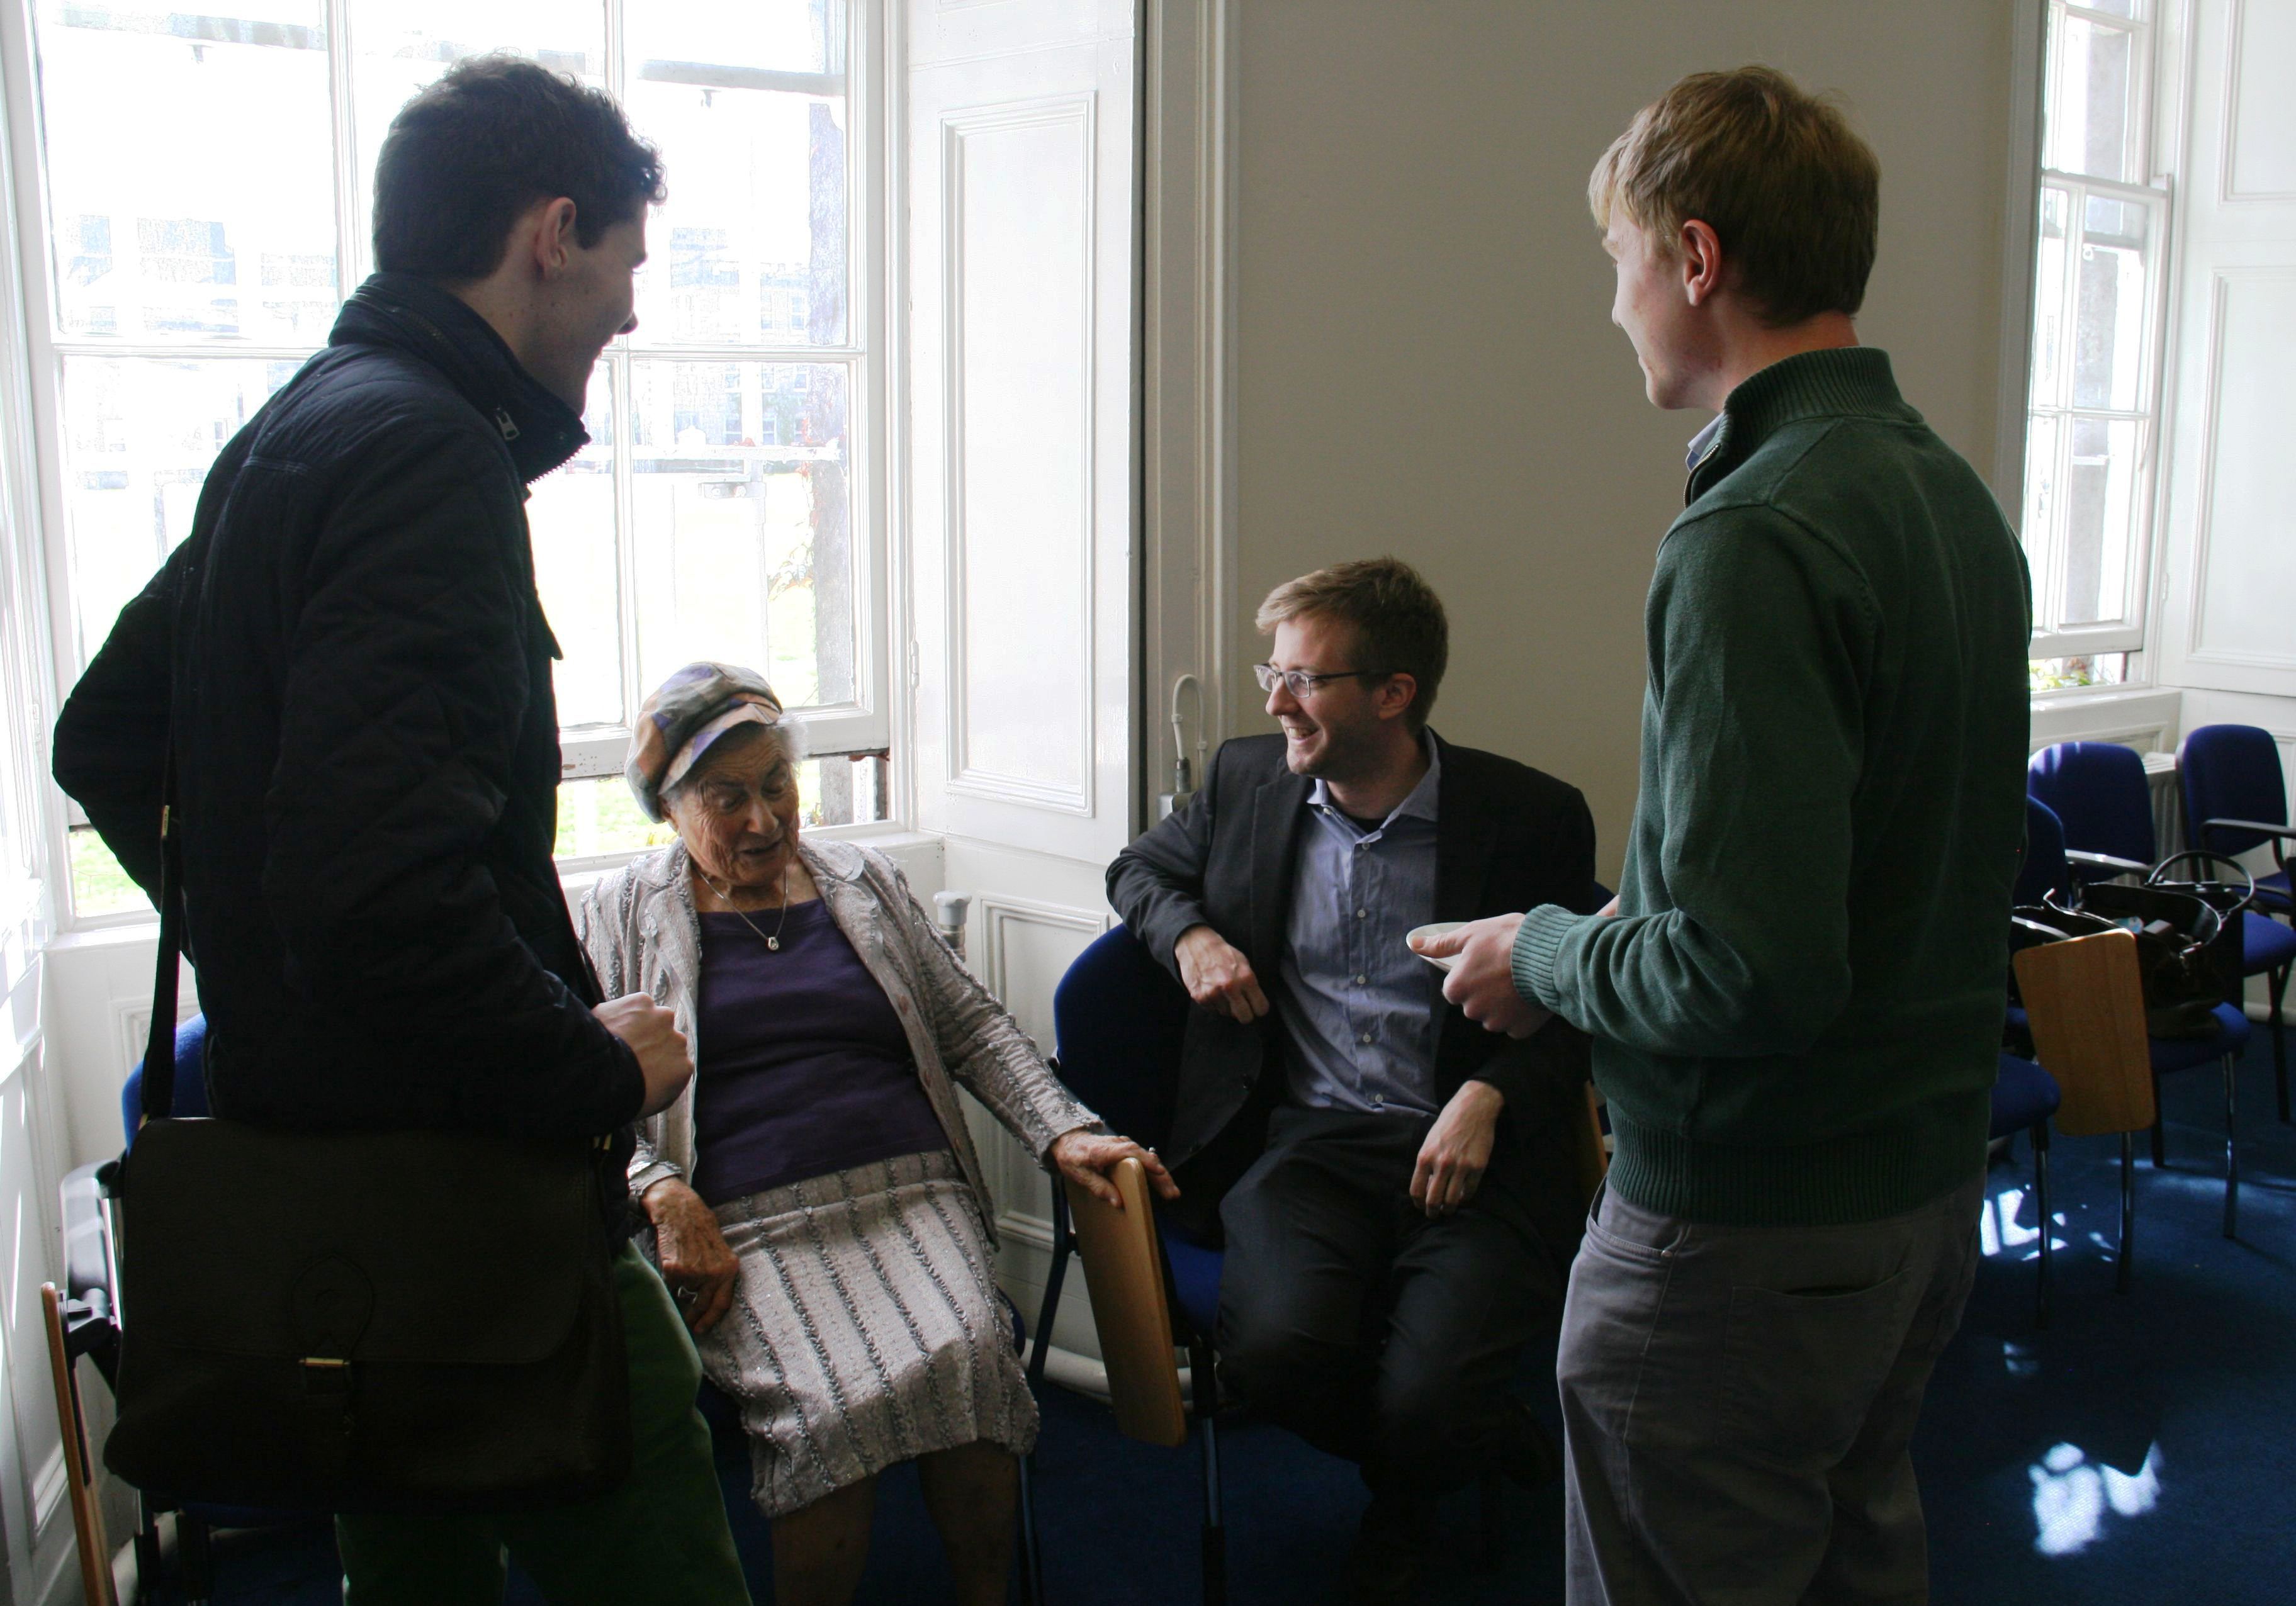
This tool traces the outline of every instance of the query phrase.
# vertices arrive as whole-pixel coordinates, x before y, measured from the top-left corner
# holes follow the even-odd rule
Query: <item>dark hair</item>
[[[611,97],[519,58],[498,53],[464,59],[402,107],[390,124],[376,164],[373,240],[376,267],[455,283],[485,278],[501,266],[513,222],[536,201],[566,196],[576,203],[576,239],[585,247],[665,197],[662,163],[652,147],[635,135]]]
[[[1598,162],[1588,184],[1596,225],[1607,228],[1613,208],[1622,209],[1666,259],[1675,256],[1677,233],[1685,221],[1702,219],[1714,229],[1726,260],[1738,267],[1739,286],[1773,326],[1789,326],[1829,310],[1854,315],[1860,308],[1877,247],[1879,175],[1878,160],[1835,102],[1806,93],[1782,71],[1750,65],[1732,71],[1692,74],[1641,111]]]
[[[1416,683],[1416,692],[1404,717],[1414,731],[1424,727],[1447,663],[1447,619],[1439,597],[1414,569],[1394,557],[1382,557],[1341,563],[1285,582],[1274,589],[1259,609],[1255,621],[1261,633],[1272,633],[1278,624],[1306,615],[1348,623],[1356,633],[1357,669],[1386,674],[1409,673]]]

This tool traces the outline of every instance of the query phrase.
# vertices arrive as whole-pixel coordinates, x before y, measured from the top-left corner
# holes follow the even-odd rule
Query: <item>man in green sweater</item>
[[[1766,68],[1688,78],[1640,113],[1594,171],[1589,198],[1618,274],[1613,318],[1632,340],[1652,404],[1719,414],[1693,443],[1686,505],[1660,544],[1644,619],[1649,665],[1637,801],[1620,893],[1607,919],[1547,906],[1475,924],[1431,949],[1461,955],[1445,993],[1491,1029],[1522,1033],[1554,1012],[1590,1032],[1617,1150],[1570,1279],[1558,1370],[1566,1426],[1570,1602],[1914,1602],[1926,1597],[1925,1536],[1907,1446],[1932,1364],[1956,1325],[1971,1284],[2006,964],[2006,920],[2022,832],[2030,591],[2019,546],[1979,476],[1898,396],[1885,354],[1857,346],[1852,323],[1874,254],[1879,166],[1840,112]]]

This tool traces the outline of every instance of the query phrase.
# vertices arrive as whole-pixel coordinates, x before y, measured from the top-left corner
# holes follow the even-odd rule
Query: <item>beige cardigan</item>
[[[1035,1046],[981,984],[955,960],[908,889],[905,877],[882,854],[837,840],[800,839],[798,850],[833,921],[888,997],[903,1025],[922,1086],[979,1203],[983,1225],[993,1246],[995,1209],[955,1090],[961,1086],[972,1093],[1044,1163],[1052,1142],[1074,1128],[1107,1129],[1053,1077]],[[685,846],[679,842],[600,879],[580,902],[576,925],[608,998],[643,992],[670,1010],[700,1064],[706,1052],[695,1031],[701,935]],[[693,1163],[693,1085],[667,1110],[643,1122],[628,1176],[633,1200],[663,1178],[690,1176]]]

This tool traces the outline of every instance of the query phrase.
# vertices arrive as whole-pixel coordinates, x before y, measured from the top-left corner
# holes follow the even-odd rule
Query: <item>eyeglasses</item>
[[[1393,670],[1365,671],[1311,672],[1301,670],[1279,670],[1267,662],[1252,666],[1256,679],[1263,692],[1272,693],[1279,684],[1283,684],[1294,699],[1305,699],[1317,686],[1325,682],[1349,678],[1383,678],[1397,672]]]

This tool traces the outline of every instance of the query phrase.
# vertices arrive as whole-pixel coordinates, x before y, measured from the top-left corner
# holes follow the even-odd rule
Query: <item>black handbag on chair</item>
[[[2226,922],[2211,901],[2183,888],[2100,884],[2084,889],[2078,910],[2061,905],[2053,893],[2045,905],[2015,910],[2021,926],[2046,938],[2083,936],[2116,929],[2130,930],[2136,936],[2148,1036],[2163,1038],[2210,1037],[2220,1029],[2213,1010],[2228,1000],[2219,949]]]
[[[170,1118],[180,926],[180,842],[164,820],[160,947],[138,1136],[111,1173],[119,1243],[118,1420],[104,1446],[105,1464],[131,1485],[184,1501],[324,1512],[487,1512],[573,1502],[609,1491],[628,1476],[632,1451],[626,1355],[599,1191],[625,1186],[604,1143],[537,1146],[464,1132],[289,1132],[220,1119]]]

